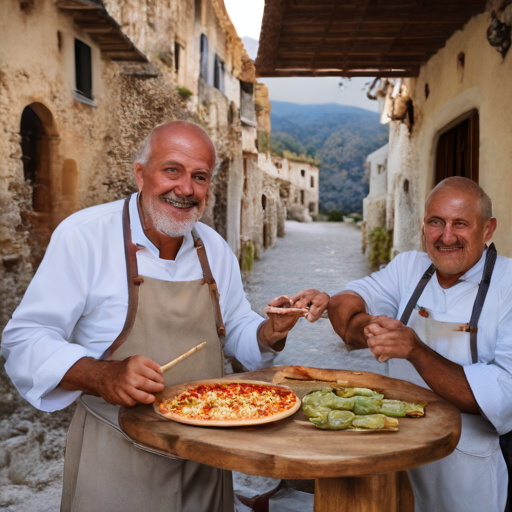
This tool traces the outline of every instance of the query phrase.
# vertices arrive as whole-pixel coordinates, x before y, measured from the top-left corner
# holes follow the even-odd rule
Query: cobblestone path
[[[263,254],[261,260],[255,262],[253,270],[245,278],[245,290],[254,310],[265,317],[264,307],[271,300],[280,295],[291,295],[305,288],[317,288],[332,295],[342,290],[348,282],[368,275],[370,269],[361,252],[361,233],[355,226],[342,223],[302,223],[286,221],[286,237],[278,239],[277,243]],[[328,319],[321,319],[313,325],[302,318],[289,336],[286,348],[275,360],[275,365],[301,365],[328,368],[349,369],[387,374],[387,363],[379,364],[368,350],[349,350],[333,330]]]

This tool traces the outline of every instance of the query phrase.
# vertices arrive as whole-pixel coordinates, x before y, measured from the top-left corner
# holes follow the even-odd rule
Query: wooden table
[[[401,499],[401,484],[395,473],[443,458],[454,450],[460,437],[461,421],[458,410],[430,391],[406,382],[367,372],[356,372],[340,370],[322,370],[322,380],[348,380],[351,386],[366,387],[384,391],[387,398],[416,402],[428,402],[425,418],[400,418],[400,432],[375,432],[322,431],[310,424],[301,410],[285,420],[258,426],[230,428],[205,428],[185,425],[167,420],[156,414],[151,406],[139,405],[132,408],[121,408],[119,416],[121,428],[132,439],[138,443],[161,452],[201,463],[248,474],[284,479],[315,479],[315,512],[393,512],[410,510],[410,503]],[[289,367],[274,367],[225,378],[251,379],[271,382],[277,372]],[[290,382],[290,386],[300,396],[311,390],[307,383]]]

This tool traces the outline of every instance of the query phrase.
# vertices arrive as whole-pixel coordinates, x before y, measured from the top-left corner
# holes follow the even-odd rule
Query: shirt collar
[[[486,247],[479,261],[460,278],[459,281],[470,281],[479,284],[482,278],[487,252],[487,247]]]
[[[144,233],[140,217],[137,206],[138,193],[133,193],[130,199],[129,207],[130,225],[132,238],[132,242],[140,248],[146,249],[155,257],[159,259],[159,250]],[[191,233],[187,233],[184,237],[183,242],[174,261],[178,260],[182,254],[186,252],[189,248],[193,246],[193,238]]]

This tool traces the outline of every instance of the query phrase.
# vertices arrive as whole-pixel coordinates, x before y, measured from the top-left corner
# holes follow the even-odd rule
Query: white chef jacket
[[[478,362],[464,367],[465,374],[479,407],[500,435],[512,431],[512,260],[498,255],[490,285],[478,325]],[[397,256],[382,270],[362,279],[349,283],[345,289],[353,291],[361,296],[365,302],[369,314],[376,315],[384,315],[399,319],[419,281],[426,270],[432,263],[426,253],[411,251]],[[484,268],[486,251],[475,266],[460,278],[460,282],[445,290],[439,284],[436,273],[429,281],[420,298],[421,306],[428,309],[433,319],[442,322],[469,321]],[[392,375],[393,358],[389,362]]]
[[[121,331],[126,318],[128,303],[128,290],[122,226],[123,200],[81,210],[64,220],[54,232],[44,258],[23,299],[2,335],[2,353],[6,359],[5,369],[21,395],[37,408],[49,412],[64,408],[73,402],[81,393],[76,391],[67,391],[56,387],[71,366],[85,356],[99,358],[113,342]],[[270,349],[260,351],[256,335],[258,326],[264,320],[252,310],[243,290],[238,261],[228,245],[218,233],[201,222],[194,225],[205,246],[211,270],[219,289],[221,310],[226,330],[225,354],[234,356],[250,370],[270,365],[277,353]],[[137,252],[138,274],[166,281],[189,281],[203,278],[202,271],[191,233],[186,235],[175,260],[159,259],[159,251],[144,234],[137,208],[137,194],[132,194],[129,207],[132,241],[144,248]]]

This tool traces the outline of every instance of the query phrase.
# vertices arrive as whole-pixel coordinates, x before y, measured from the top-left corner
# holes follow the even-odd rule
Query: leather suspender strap
[[[478,362],[477,335],[478,328],[477,327],[478,323],[489,287],[497,256],[497,252],[494,243],[488,248],[485,263],[482,279],[480,282],[469,325],[470,339],[470,346],[472,361],[473,365]]]
[[[143,280],[138,274],[137,257],[136,259],[137,246],[132,242],[129,212],[129,207],[130,197],[126,197],[124,204],[122,217],[123,229],[123,234],[125,253],[127,275],[128,291],[128,307],[127,314],[123,328],[121,332],[110,347],[103,354],[100,359],[106,359],[112,356],[117,349],[127,340],[133,328],[138,308],[139,291],[139,287]]]
[[[435,268],[434,264],[431,264],[425,272],[419,282],[404,310],[400,319],[400,322],[405,325],[407,324],[420,296],[423,293],[424,289],[432,277],[436,269]]]
[[[201,239],[195,229],[193,229],[192,234],[194,241],[194,245],[197,251],[203,274],[203,283],[208,284],[210,294],[216,322],[217,331],[220,338],[224,338],[226,333],[221,311],[220,307],[218,287],[211,271],[204,245]]]

